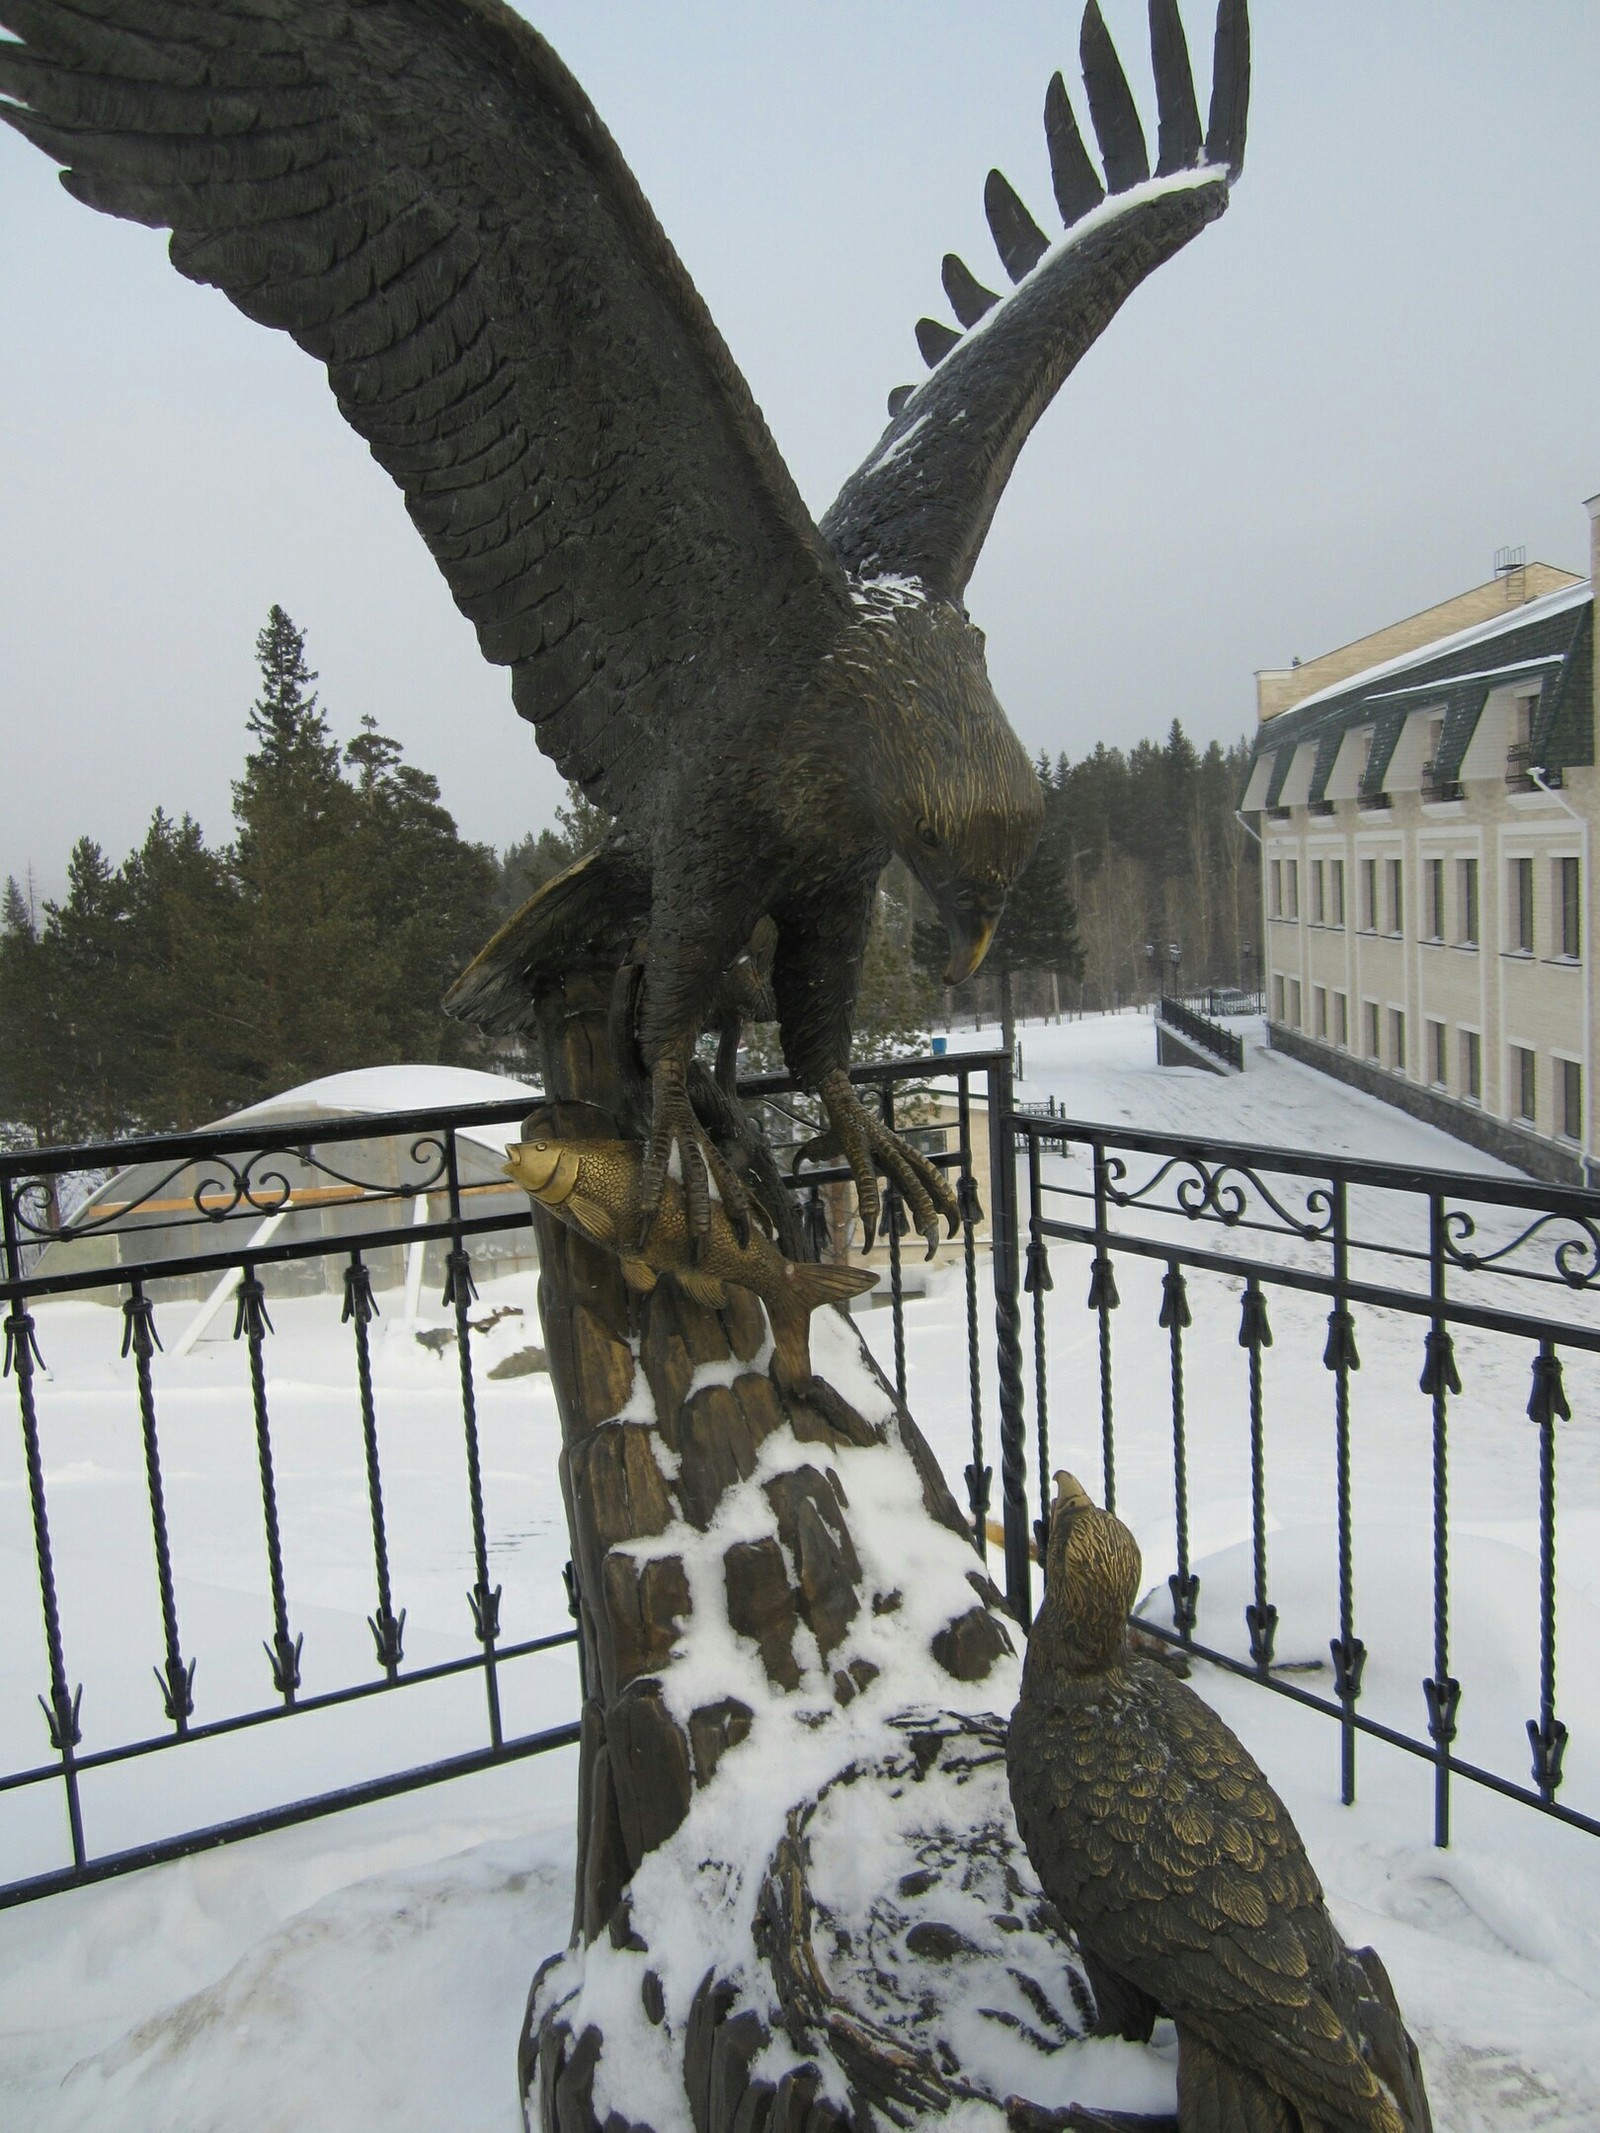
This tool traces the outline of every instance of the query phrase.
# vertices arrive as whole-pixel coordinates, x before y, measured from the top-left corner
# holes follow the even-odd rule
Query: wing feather
[[[511,667],[514,701],[558,766],[625,822],[653,804],[647,766],[667,731],[724,688],[749,690],[829,643],[848,617],[847,591],[701,301],[593,109],[543,39],[498,0],[3,0],[0,21],[19,42],[0,47],[0,116],[63,166],[63,183],[88,206],[172,231],[171,259],[187,277],[218,286],[252,319],[288,333],[325,366],[340,409],[393,479],[488,658]]]
[[[1013,466],[1032,428],[1063,382],[1138,284],[1224,212],[1243,158],[1250,48],[1244,0],[1220,0],[1210,125],[1203,152],[1180,27],[1175,36],[1168,0],[1154,0],[1152,24],[1161,124],[1161,174],[1152,180],[1137,111],[1094,0],[1084,18],[1082,49],[1092,117],[1105,161],[1107,186],[1095,171],[1059,74],[1051,82],[1045,102],[1045,129],[1057,202],[1067,235],[1029,261],[1026,235],[990,179],[985,198],[1001,200],[1001,215],[990,214],[1005,265],[1024,265],[1018,285],[972,321],[951,293],[964,334],[929,318],[917,322],[916,339],[932,373],[917,387],[891,395],[891,423],[822,520],[822,531],[846,567],[865,576],[890,574],[918,579],[934,594],[960,599]]]

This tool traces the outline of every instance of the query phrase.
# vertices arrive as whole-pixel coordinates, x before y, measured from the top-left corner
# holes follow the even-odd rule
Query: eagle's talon
[[[660,1057],[652,1071],[652,1117],[641,1170],[637,1248],[643,1248],[670,1174],[673,1152],[677,1152],[692,1259],[699,1262],[711,1231],[711,1193],[713,1185],[742,1247],[749,1243],[750,1203],[744,1188],[705,1131],[688,1096],[686,1062],[673,1053]]]
[[[939,1220],[944,1217],[953,1236],[960,1220],[957,1202],[942,1172],[864,1106],[841,1069],[825,1077],[818,1090],[829,1120],[830,1131],[804,1144],[795,1157],[796,1170],[801,1162],[842,1155],[848,1163],[855,1183],[865,1251],[873,1247],[882,1210],[876,1177],[880,1171],[908,1202],[915,1227],[927,1246],[927,1257],[932,1259],[939,1243]]]

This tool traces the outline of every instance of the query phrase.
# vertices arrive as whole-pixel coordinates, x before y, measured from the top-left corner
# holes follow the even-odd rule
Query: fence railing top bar
[[[1502,1178],[1421,1165],[1394,1165],[1362,1158],[1312,1154],[1058,1116],[1052,1119],[1011,1111],[1004,1121],[1006,1128],[1032,1143],[1078,1143],[1116,1153],[1127,1149],[1194,1162],[1211,1171],[1279,1172],[1354,1186],[1368,1186],[1482,1204],[1532,1206],[1589,1220],[1600,1220],[1600,1191],[1549,1184],[1524,1176]]]
[[[111,1141],[0,1153],[0,1178],[30,1180],[45,1175],[97,1169],[123,1169],[142,1163],[199,1161],[248,1149],[256,1152],[289,1151],[313,1144],[383,1138],[519,1120],[543,1097],[537,1090],[530,1096],[375,1113],[264,1120],[257,1123],[226,1124],[182,1134],[146,1135]]]
[[[0,1304],[26,1298],[80,1294],[98,1289],[122,1289],[138,1282],[146,1285],[194,1275],[221,1275],[248,1262],[256,1268],[312,1258],[347,1259],[351,1254],[410,1248],[414,1245],[497,1234],[532,1227],[532,1213],[525,1207],[514,1207],[478,1218],[468,1216],[371,1231],[327,1234],[291,1242],[268,1241],[256,1246],[238,1239],[211,1252],[45,1274],[32,1273],[13,1278],[0,1276]],[[73,1241],[69,1230],[62,1241]]]
[[[993,1070],[1006,1064],[1008,1056],[1002,1047],[992,1050],[924,1055],[853,1065],[849,1072],[852,1082],[874,1084],[920,1078],[952,1078]],[[758,1098],[792,1092],[803,1093],[801,1085],[785,1071],[740,1078],[739,1089],[742,1096]]]
[[[519,1120],[544,1099],[537,1086],[528,1095],[379,1112],[222,1123],[182,1133],[140,1135],[119,1139],[0,1152],[0,1178],[25,1180],[83,1170],[127,1168],[137,1163],[197,1160],[247,1149],[261,1152],[450,1129]],[[853,1081],[876,1084],[915,1078],[955,1078],[1005,1063],[1003,1050],[921,1056],[858,1065],[850,1070]],[[800,1085],[785,1072],[742,1078],[740,1092],[755,1098],[798,1090]]]

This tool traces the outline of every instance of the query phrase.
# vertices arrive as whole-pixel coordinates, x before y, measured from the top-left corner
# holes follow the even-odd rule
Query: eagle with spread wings
[[[1038,782],[995,697],[962,597],[1018,451],[1058,388],[1137,284],[1224,211],[1243,159],[1249,66],[1246,0],[1220,0],[1208,123],[1202,128],[1177,0],[1149,0],[1159,128],[1155,162],[1096,0],[1082,18],[1081,61],[1101,176],[1058,73],[1045,96],[1045,131],[1062,234],[1052,240],[997,170],[983,199],[1007,283],[1000,293],[947,255],[942,279],[958,328],[925,317],[916,328],[927,377],[890,395],[890,424],[819,523],[809,514],[717,329],[598,114],[544,39],[503,0],[0,0],[0,117],[61,164],[66,189],[95,209],[170,230],[172,263],[324,363],[339,409],[402,491],[406,508],[546,755],[611,818],[605,842],[492,942],[455,988],[454,1008],[492,1028],[523,1012],[539,957],[598,930],[639,946],[627,1033],[648,1076],[643,1220],[677,1167],[696,1231],[709,1229],[710,1182],[742,1226],[747,1194],[694,1108],[693,1051],[760,928],[770,944],[770,990],[790,1071],[825,1107],[830,1147],[849,1160],[869,1243],[878,1219],[880,1171],[903,1193],[929,1246],[957,1211],[942,1175],[863,1107],[848,1081],[852,1017],[878,876],[892,853],[906,861],[949,930],[949,983],[975,971],[1042,821]]]

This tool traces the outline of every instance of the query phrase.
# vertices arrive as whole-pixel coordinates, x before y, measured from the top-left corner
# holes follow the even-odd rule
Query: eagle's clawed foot
[[[863,1230],[863,1250],[872,1247],[882,1206],[876,1178],[880,1170],[907,1202],[915,1227],[927,1245],[927,1256],[931,1259],[939,1243],[941,1216],[953,1237],[960,1222],[957,1201],[942,1172],[863,1105],[842,1069],[825,1076],[818,1091],[827,1114],[831,1131],[805,1144],[796,1155],[795,1164],[841,1155],[852,1171]]]
[[[750,1203],[745,1190],[702,1126],[688,1095],[688,1053],[668,1052],[659,1057],[651,1073],[651,1121],[641,1168],[638,1245],[642,1248],[677,1157],[676,1174],[683,1187],[688,1231],[697,1255],[710,1235],[713,1186],[741,1246],[748,1244],[750,1232]]]

